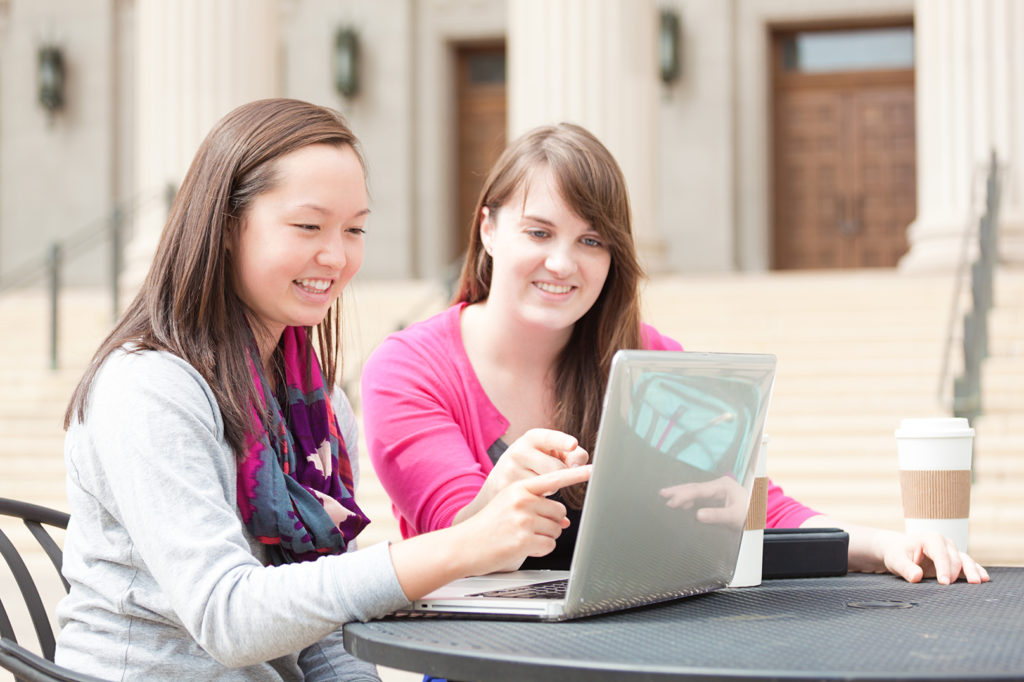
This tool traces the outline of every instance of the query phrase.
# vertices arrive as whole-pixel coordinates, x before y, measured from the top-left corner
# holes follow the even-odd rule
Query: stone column
[[[656,44],[658,10],[653,0],[508,0],[508,115],[510,140],[534,126],[565,121],[576,123],[592,131],[609,149],[622,168],[630,190],[634,233],[641,257],[651,273],[665,269],[665,248],[655,224],[655,188],[658,66]]]
[[[141,208],[135,216],[133,235],[126,248],[123,286],[127,294],[134,294],[147,272],[168,212],[167,196],[179,186],[197,148],[214,123],[232,108],[249,100],[275,96],[279,90],[280,51],[278,3],[274,0],[136,0],[134,177]]]
[[[964,228],[979,215],[985,194],[984,179],[991,151],[995,150],[1004,169],[1000,215],[1000,260],[1005,263],[1024,264],[1024,42],[1024,3],[1013,0],[915,0],[918,215],[909,231],[911,248],[899,265],[906,271],[951,270],[959,263]]]

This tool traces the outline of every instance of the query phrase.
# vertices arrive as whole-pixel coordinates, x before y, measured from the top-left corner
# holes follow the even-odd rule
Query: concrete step
[[[42,505],[65,510],[68,508],[65,484],[63,477],[46,480],[11,482],[6,477],[0,480],[0,497],[4,497],[28,501]]]
[[[901,418],[920,416],[941,416],[943,410],[938,403],[936,387],[915,392],[896,394],[881,384],[870,394],[841,392],[835,391],[830,385],[823,385],[817,394],[805,391],[790,394],[784,384],[777,379],[777,386],[773,394],[769,419],[778,413],[816,415],[830,414],[851,415],[863,410],[873,414],[883,413],[889,415],[892,422],[897,424]]]
[[[16,457],[10,457],[1,459],[4,475],[4,479],[8,481],[37,479],[42,480],[62,480],[65,474],[65,464],[62,452],[58,455],[39,456],[34,458]]]
[[[983,462],[998,462],[1001,471],[1024,472],[1024,434],[993,434],[976,429],[975,440],[975,459],[979,464]],[[1024,487],[1022,487],[1022,498],[1024,498]]]
[[[797,397],[803,395],[821,396],[823,389],[832,394],[857,397],[868,404],[883,391],[893,396],[908,396],[913,399],[919,396],[926,396],[937,392],[937,385],[934,376],[923,376],[919,374],[893,374],[886,377],[878,375],[843,375],[838,373],[796,374],[790,372],[789,368],[780,366],[776,374],[775,392],[790,397]]]
[[[853,434],[848,432],[830,433],[807,433],[799,430],[787,431],[770,421],[768,457],[768,462],[773,465],[777,462],[795,463],[800,466],[815,466],[819,462],[832,467],[853,468],[887,466],[886,459],[895,465],[897,446],[893,431],[888,430],[878,433]],[[999,435],[976,429],[974,448],[976,465],[990,473],[1000,473],[1015,472],[1024,475],[1024,434],[1018,433]]]
[[[991,358],[991,364],[986,360],[983,375],[984,386],[985,391],[1001,392],[1009,394],[1024,392],[1024,371],[1018,366],[1016,361],[1008,361],[998,358]]]
[[[1003,266],[995,272],[993,287],[995,304],[997,308],[1003,308],[1024,307],[1024,268]]]
[[[48,415],[47,418],[0,419],[0,440],[11,438],[30,438],[43,436],[48,438],[55,437],[63,438],[63,431],[61,427],[62,415]]]
[[[1024,307],[1024,302],[1019,306],[1007,306],[994,308],[989,312],[988,321],[989,328],[997,333],[996,336],[1001,336],[1008,335],[1016,339],[1022,338],[1024,334],[1024,323],[1020,320],[1019,313]]]
[[[1004,411],[999,411],[988,409],[985,413],[977,418],[974,423],[975,429],[986,434],[1003,435],[1024,434],[1024,410]]]
[[[983,385],[982,405],[984,411],[994,411],[1002,413],[1016,412],[1021,413],[1024,406],[1024,390],[1012,385],[991,385],[987,383]]]
[[[769,416],[766,429],[770,436],[775,431],[812,437],[840,433],[858,436],[868,436],[893,435],[899,424],[899,420],[894,420],[889,412],[872,412],[863,411],[855,414],[843,415],[831,414],[811,415],[801,412],[784,412],[773,404]]]
[[[0,401],[0,410],[3,414],[0,418],[0,436],[9,432],[8,427],[18,430],[25,429],[31,429],[31,433],[62,432],[62,424],[64,411],[59,404],[38,407],[21,401],[14,402]]]
[[[830,500],[845,500],[851,496],[851,487],[855,487],[858,505],[866,506],[883,505],[902,505],[898,472],[894,465],[888,473],[879,472],[872,476],[866,476],[862,479],[840,475],[830,478],[808,472],[784,470],[774,466],[768,473],[774,482],[788,491],[797,488],[811,490],[811,494],[815,499]],[[972,508],[982,509],[986,504],[992,508],[986,514],[991,515],[1021,503],[1021,489],[1015,481],[976,478],[971,490]],[[1018,520],[1024,527],[1024,515]]]
[[[64,439],[63,434],[57,435],[48,435],[44,434],[36,436],[10,436],[0,439],[0,459],[5,459],[12,455],[18,455],[31,456],[35,453],[44,452],[62,452]]]

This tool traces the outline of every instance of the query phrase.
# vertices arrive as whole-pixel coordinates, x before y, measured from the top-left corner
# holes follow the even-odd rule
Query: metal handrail
[[[972,421],[982,413],[981,363],[988,355],[988,313],[994,304],[993,285],[994,273],[998,258],[998,218],[1000,198],[1000,171],[997,155],[993,149],[987,166],[984,209],[981,215],[970,219],[964,230],[959,264],[957,270],[938,388],[939,403],[957,417],[965,417]],[[962,336],[963,364],[962,373],[953,379],[951,399],[947,399],[949,368],[953,346],[954,329],[960,312],[963,286],[969,266],[971,276],[971,299],[969,308],[962,313]],[[977,239],[978,251],[973,261],[968,257],[973,239]],[[971,206],[975,205],[975,183],[971,183]]]
[[[123,246],[126,226],[139,212],[165,197],[163,191],[135,196],[117,204],[105,215],[88,223],[64,238],[51,243],[41,255],[30,259],[0,277],[0,295],[27,286],[37,280],[45,281],[49,303],[49,354],[51,370],[58,368],[59,295],[62,284],[61,274],[64,265],[104,240],[109,240],[111,249],[110,278],[112,317],[116,319],[120,311],[119,288],[120,275],[123,268]]]
[[[24,287],[38,279],[42,279],[52,258],[53,246],[58,246],[62,252],[76,255],[107,237],[112,229],[112,224],[116,224],[129,208],[132,213],[142,206],[135,207],[137,199],[131,199],[115,206],[106,214],[88,223],[62,239],[55,242],[46,248],[40,255],[30,258],[6,273],[0,273],[0,295],[12,289]]]

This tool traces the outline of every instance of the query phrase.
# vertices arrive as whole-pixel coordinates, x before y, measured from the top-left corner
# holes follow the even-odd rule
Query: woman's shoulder
[[[428,357],[433,358],[451,353],[453,348],[461,346],[460,313],[464,305],[460,303],[452,306],[430,317],[412,324],[402,330],[389,334],[373,352],[367,363],[378,362],[385,356],[390,360],[400,357]]]
[[[179,381],[184,380],[188,381],[203,380],[198,371],[184,359],[169,352],[142,348],[135,344],[127,343],[112,351],[102,362],[98,375],[110,379],[114,378],[125,380],[144,381],[148,382],[157,376],[162,380]]]
[[[649,350],[673,350],[678,351],[683,349],[682,345],[674,339],[666,335],[661,334],[654,326],[646,323],[641,323],[641,339],[644,349]]]
[[[361,384],[365,410],[367,397],[382,392],[390,394],[416,389],[432,393],[465,390],[466,383],[471,384],[476,381],[463,344],[460,326],[460,314],[463,304],[458,304],[429,318],[390,335],[369,355],[361,371]]]
[[[460,336],[459,328],[461,313],[466,303],[457,303],[423,320],[418,321],[399,331],[391,334],[389,338],[400,339],[408,341],[419,341],[431,339],[448,339]]]
[[[85,401],[83,420],[75,418],[68,431],[69,443],[80,443],[85,433],[85,441],[95,444],[100,441],[110,444],[124,438],[149,437],[159,433],[169,438],[171,432],[187,433],[190,440],[198,433],[211,433],[218,439],[223,438],[223,422],[215,396],[209,385],[188,362],[170,353],[125,345],[113,351],[103,360],[89,387]]]
[[[111,352],[103,361],[93,381],[90,392],[90,403],[111,402],[124,405],[131,401],[155,402],[164,404],[186,400],[207,402],[216,407],[213,391],[197,370],[185,360],[169,352],[139,348],[132,344],[126,344]]]

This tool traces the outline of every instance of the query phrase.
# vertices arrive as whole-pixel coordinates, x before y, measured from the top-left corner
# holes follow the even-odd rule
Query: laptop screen
[[[619,351],[614,360],[594,453],[595,467],[584,504],[567,597],[567,609],[584,603],[588,613],[702,592],[724,586],[732,577],[747,511],[758,451],[774,378],[775,359],[772,355],[652,351]]]

